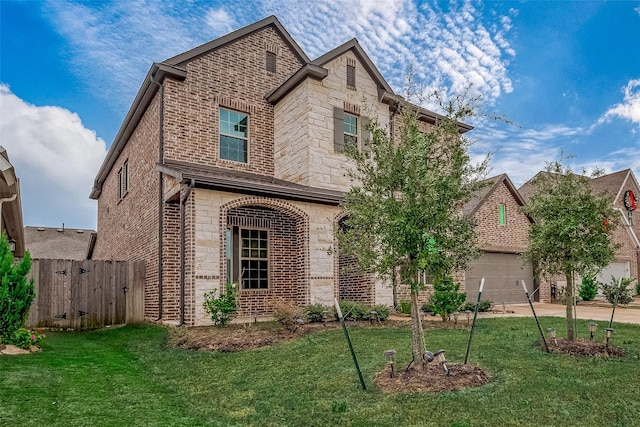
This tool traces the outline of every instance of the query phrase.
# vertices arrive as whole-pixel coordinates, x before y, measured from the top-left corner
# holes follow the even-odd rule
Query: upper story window
[[[247,163],[248,159],[248,132],[249,126],[248,122],[249,118],[247,114],[220,108],[220,158],[238,162]]]
[[[129,189],[129,173],[128,160],[126,160],[118,172],[118,196],[120,200],[128,193]]]
[[[368,126],[369,120],[368,118],[345,112],[343,108],[334,107],[334,152],[341,153],[350,147],[354,147],[364,152],[370,152],[371,149],[368,143],[371,135]]]
[[[266,71],[273,73],[277,72],[276,71],[276,54],[272,52],[268,51],[266,53]]]
[[[350,114],[345,113],[343,121],[344,145],[345,149],[348,149],[350,147],[358,147],[358,117]]]
[[[502,225],[506,225],[506,208],[504,204],[500,204],[499,207],[499,224]]]

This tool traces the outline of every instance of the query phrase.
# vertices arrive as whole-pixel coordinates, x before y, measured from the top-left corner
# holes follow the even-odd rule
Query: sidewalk
[[[591,305],[584,305],[578,304],[576,311],[576,317],[579,319],[605,321],[609,321],[611,318],[612,310],[611,306],[607,307]],[[504,317],[506,316],[519,317],[533,316],[529,304],[505,305],[505,313],[500,312],[501,306],[494,306],[494,312],[484,313],[478,313],[478,318]],[[617,306],[615,311],[614,322],[634,324],[640,324],[640,308],[636,307],[631,307]],[[566,311],[566,307],[562,304],[540,303],[534,303],[535,312],[538,317],[548,316],[557,317],[565,317]]]

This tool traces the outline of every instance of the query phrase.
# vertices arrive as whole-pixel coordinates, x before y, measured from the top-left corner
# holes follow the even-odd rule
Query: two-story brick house
[[[344,152],[345,144],[355,144],[365,151],[367,137],[364,125],[371,117],[391,130],[399,99],[355,39],[311,61],[274,16],[272,16],[167,60],[152,65],[96,177],[91,197],[98,200],[98,234],[93,251],[93,259],[146,260],[145,315],[148,319],[203,324],[208,322],[202,306],[204,292],[221,289],[226,281],[237,281],[240,286],[240,314],[250,316],[268,315],[275,299],[284,299],[300,305],[331,302],[347,289],[340,281],[367,289],[354,297],[378,303],[391,303],[391,288],[367,278],[342,275],[340,256],[328,249],[334,244],[333,229],[342,217],[338,203],[350,184],[345,172],[350,164]],[[419,118],[426,127],[436,120],[437,114],[419,108]],[[472,128],[461,124],[462,133]]]

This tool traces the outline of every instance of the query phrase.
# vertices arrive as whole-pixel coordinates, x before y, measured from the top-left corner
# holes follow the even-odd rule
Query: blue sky
[[[480,118],[473,123],[474,159],[492,151],[492,174],[508,173],[518,187],[545,166],[547,162],[568,154],[574,171],[599,167],[609,172],[629,168],[640,178],[640,1],[581,2],[419,2],[408,0],[330,1],[282,0],[246,1],[153,0],[85,1],[38,1],[0,0],[0,142],[7,150],[21,180],[24,225],[96,228],[96,203],[88,199],[94,177],[150,65],[274,14],[312,60],[355,36],[397,93],[404,93],[408,68],[412,65],[414,82],[427,91],[438,89],[451,96],[464,90],[470,83],[473,94],[482,96],[482,111],[506,115],[519,126],[510,126]]]

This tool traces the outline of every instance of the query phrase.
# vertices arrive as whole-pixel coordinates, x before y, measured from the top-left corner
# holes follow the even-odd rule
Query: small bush
[[[301,323],[301,309],[297,306],[295,302],[287,300],[277,300],[273,302],[273,312],[274,318],[288,330],[291,331],[295,331]]]
[[[400,301],[398,309],[399,312],[405,314],[411,314],[411,301],[405,300],[401,300],[403,301]]]
[[[205,310],[210,316],[215,325],[219,325],[223,326],[229,323],[233,315],[236,311],[237,305],[237,283],[226,283],[226,292],[218,297],[215,296],[216,289],[204,294],[205,301],[204,301],[203,306]]]
[[[384,305],[380,305],[372,306],[367,304],[348,301],[340,301],[339,305],[345,320],[362,321],[367,321],[371,320],[371,312],[376,310],[379,321],[385,321],[391,313],[391,309]],[[334,307],[331,312],[335,319],[339,319]]]
[[[608,302],[613,305],[616,301],[616,294],[617,296],[617,304],[624,305],[629,304],[633,300],[631,284],[635,279],[623,278],[620,285],[618,285],[619,279],[612,276],[611,278],[611,282],[607,284],[601,284],[603,292]]]
[[[306,320],[311,323],[318,322],[324,322],[324,311],[329,311],[330,312],[329,308],[320,304],[311,304],[313,305],[306,306],[304,311]]]
[[[635,287],[635,291],[637,296],[640,296],[640,282],[637,282]]]
[[[391,308],[387,306],[383,305],[377,305],[372,308],[376,311],[376,312],[380,321],[384,321],[388,319],[391,313]]]
[[[13,338],[9,341],[13,344],[23,349],[27,349],[31,346],[36,346],[45,336],[45,335],[30,329],[21,328],[15,331]]]
[[[582,300],[586,301],[590,301],[594,300],[596,295],[597,295],[599,283],[597,281],[595,275],[588,275],[583,277],[579,291],[579,296]]]
[[[492,306],[492,301],[488,300],[481,300],[479,304],[478,305],[478,312],[489,312]],[[475,309],[476,303],[470,302],[466,302],[460,309],[460,311],[467,311],[465,310],[475,311]]]
[[[429,300],[429,304],[434,312],[442,317],[443,321],[447,321],[452,313],[459,310],[464,303],[467,295],[459,292],[460,287],[460,283],[454,283],[452,277],[448,277],[443,279],[437,279],[433,281],[434,293]]]

